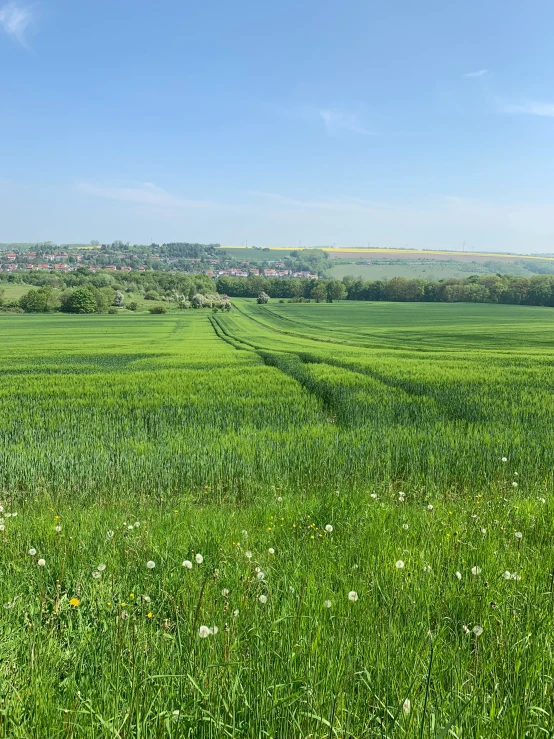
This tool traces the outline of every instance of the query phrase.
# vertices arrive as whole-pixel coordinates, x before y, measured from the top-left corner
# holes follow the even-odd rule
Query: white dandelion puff
[[[252,557],[252,552],[250,551],[246,551],[245,554],[246,558],[251,559]]]
[[[411,710],[411,702],[409,699],[405,699],[402,706],[402,709],[405,715],[409,715]]]
[[[501,461],[505,463],[506,462],[509,460],[505,457],[503,457],[502,456]]]
[[[151,560],[150,560],[146,563],[146,567],[151,570],[152,568],[153,570],[155,566],[155,562]]]
[[[209,636],[211,632],[209,627],[202,624],[199,628],[199,637],[201,638],[205,638]]]
[[[331,600],[328,600],[328,599],[324,601],[324,607],[327,608],[331,608],[332,604]]]
[[[274,548],[271,547],[268,549],[268,553],[271,555],[275,554],[275,552]]]
[[[397,569],[401,569],[404,568],[405,564],[402,560],[397,560],[399,561],[396,561],[395,565]]]
[[[483,632],[483,627],[479,625],[475,625],[472,630],[475,636],[479,637]]]
[[[406,523],[405,522],[402,526],[402,527],[404,530],[408,530],[409,529],[409,525]]]
[[[135,528],[139,528],[140,527],[140,523],[141,522],[137,521],[133,523]]]
[[[264,580],[265,576],[265,574],[263,571],[259,571],[257,574],[257,579],[260,580]]]
[[[277,498],[277,502],[280,503],[284,500],[283,499],[282,496],[278,496]]]
[[[487,531],[487,529],[485,528],[481,528],[480,530],[483,535],[486,535]]]
[[[509,571],[505,571],[502,576],[505,580],[510,580],[512,576],[510,572]]]
[[[427,510],[432,511],[434,508],[432,504],[428,504],[427,506]]]
[[[514,535],[516,539],[521,540],[523,536],[522,532],[517,531]]]
[[[423,567],[423,571],[427,573],[431,572],[431,566],[427,564]]]
[[[96,570],[92,572],[92,575],[93,579],[100,579],[101,577],[101,572],[100,572],[97,570]]]
[[[356,591],[350,591],[348,594],[348,599],[352,602],[356,602],[358,599],[358,595]]]
[[[229,593],[230,593],[229,589],[225,588],[223,588],[221,592],[221,595],[224,597],[228,597]]]
[[[42,567],[45,566],[46,563],[45,559],[42,558],[37,561],[37,565]]]
[[[329,524],[328,523],[325,527],[325,531],[328,533],[332,533],[333,531],[333,526]]]
[[[373,493],[369,495],[371,496],[370,497],[373,499],[377,499],[377,494]]]
[[[28,553],[30,554],[28,555],[35,556],[37,552],[38,551],[34,548],[30,548]]]
[[[113,530],[109,530],[107,533],[107,537],[108,539],[112,539],[114,535],[114,531]]]
[[[460,580],[462,579],[462,575],[461,572],[457,571],[456,570],[455,575],[458,580]]]
[[[516,488],[518,487],[518,483],[515,481],[512,482],[512,487]]]
[[[199,553],[198,552],[195,556],[195,560],[197,564],[202,564],[204,560],[203,555]]]
[[[239,609],[235,609],[233,612],[233,616],[234,618],[238,617],[239,613]]]
[[[266,595],[262,594],[261,594],[258,599],[261,604],[266,604],[268,599]]]
[[[100,572],[102,572],[106,570],[106,564],[102,563],[101,563],[97,566],[97,570]]]
[[[193,565],[191,561],[189,560],[184,560],[182,564],[182,566],[189,570],[192,569]]]
[[[481,572],[481,568],[478,566],[473,566],[471,569],[471,573],[476,576],[477,574],[478,576]]]
[[[134,526],[133,528],[133,525],[128,525],[127,528],[127,530],[133,530]]]
[[[5,525],[1,524],[0,527],[0,531],[5,531]]]

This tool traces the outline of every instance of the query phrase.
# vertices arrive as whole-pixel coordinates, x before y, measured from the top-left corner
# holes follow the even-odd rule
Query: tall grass
[[[0,737],[31,737],[322,737],[532,737],[552,734],[553,614],[552,393],[550,327],[537,312],[512,309],[509,321],[493,306],[470,307],[475,325],[499,326],[499,344],[477,347],[479,332],[468,329],[464,305],[449,313],[447,351],[437,348],[441,312],[424,338],[405,341],[403,334],[422,334],[429,315],[399,314],[376,332],[368,305],[342,319],[342,306],[270,306],[269,310],[241,302],[233,314],[144,317],[0,317],[0,476],[2,487],[0,521]],[[515,321],[521,331],[512,351],[501,328]]]

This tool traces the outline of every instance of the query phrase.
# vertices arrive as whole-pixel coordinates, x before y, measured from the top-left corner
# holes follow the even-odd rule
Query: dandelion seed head
[[[502,576],[505,580],[510,580],[512,576],[510,572],[509,571],[505,571]]]
[[[197,564],[202,564],[204,560],[203,555],[199,553],[198,552],[195,556],[195,560]]]
[[[28,555],[35,556],[37,552],[38,551],[34,548],[30,548],[28,553],[30,554]]]
[[[327,608],[331,608],[332,604],[331,600],[328,600],[328,599],[324,601],[324,607]]]
[[[516,488],[517,486],[518,488],[518,483],[515,481],[512,482],[512,487]]]
[[[92,572],[92,577],[95,579],[100,579],[101,577],[101,572],[100,572],[97,570],[96,570]]]
[[[402,706],[402,709],[405,715],[409,715],[411,710],[411,702],[409,699],[405,699]]]
[[[325,527],[325,531],[328,533],[332,533],[333,531],[333,526],[329,524],[328,523]]]
[[[274,548],[271,547],[268,549],[268,553],[271,555],[275,554],[275,552]]]
[[[135,529],[140,527],[140,523],[141,522],[137,521],[134,524]]]
[[[153,570],[155,566],[155,562],[151,560],[150,560],[146,563],[146,567],[151,570],[152,568]]]
[[[471,569],[471,573],[474,575],[479,575],[481,572],[481,568],[478,566],[473,566]]]
[[[358,595],[356,591],[350,591],[348,594],[348,599],[352,602],[356,602],[358,599]]]
[[[483,633],[483,627],[479,625],[475,625],[472,630],[474,635],[478,637]]]
[[[229,589],[225,588],[224,587],[221,591],[221,595],[224,597],[228,597],[230,592]]]
[[[61,525],[57,525],[55,528],[55,531],[58,533],[60,533],[62,529],[62,526]]]
[[[102,563],[97,566],[97,570],[100,572],[102,572],[106,570],[106,564]]]
[[[280,503],[284,500],[283,499],[282,496],[278,496],[277,498],[277,502]]]
[[[257,574],[257,579],[260,580],[264,580],[265,576],[265,574],[263,571],[259,571]]]
[[[431,572],[431,566],[427,564],[423,567],[423,571],[427,573]]]
[[[369,495],[371,496],[370,497],[375,500],[376,498],[377,500],[377,494],[373,493]]]
[[[189,560],[184,560],[182,564],[182,566],[189,570],[192,569],[193,565],[191,561]]]
[[[201,625],[199,628],[199,632],[198,633],[200,638],[206,638],[211,635],[210,634],[210,629],[209,627],[205,625]]]
[[[456,571],[455,575],[458,580],[460,580],[462,579],[462,575],[461,572],[457,571]]]
[[[503,457],[502,456],[501,461],[505,463],[506,462],[509,460],[505,457]]]
[[[45,566],[46,563],[45,559],[42,558],[37,561],[37,565],[42,567]]]
[[[107,537],[108,539],[112,539],[114,535],[114,531],[113,530],[109,530],[107,533]]]
[[[409,525],[406,523],[405,522],[402,526],[402,527],[404,530],[408,530],[409,529]]]
[[[245,555],[248,559],[251,559],[252,557],[252,553],[251,551],[247,551],[246,550]]]
[[[428,504],[427,506],[427,510],[432,511],[434,508],[432,504]]]
[[[239,609],[235,609],[233,612],[233,616],[234,618],[238,617],[239,613]]]
[[[395,565],[397,569],[401,569],[404,568],[405,564],[402,560],[397,560],[399,561],[396,561]]]
[[[0,527],[0,531],[5,531],[5,525],[1,524]]]
[[[268,599],[266,595],[262,594],[261,594],[258,599],[261,604],[266,604]]]
[[[521,540],[523,536],[522,532],[517,531],[514,535],[516,539]]]

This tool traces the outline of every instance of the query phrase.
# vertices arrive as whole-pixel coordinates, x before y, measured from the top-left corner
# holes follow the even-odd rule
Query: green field
[[[236,300],[230,314],[188,310],[166,315],[0,315],[0,558],[3,613],[0,646],[0,737],[273,737],[277,738],[516,737],[551,736],[554,729],[554,586],[553,582],[554,313],[547,308],[476,304],[368,303],[298,304]]]
[[[403,260],[393,259],[389,260],[385,259],[371,260],[371,264],[358,264],[340,259],[334,259],[329,264],[328,274],[335,279],[341,279],[345,276],[350,275],[367,280],[382,280],[396,277],[415,278],[422,278],[434,281],[447,278],[465,278],[472,275],[495,274],[498,268],[498,262],[491,270],[482,262],[466,262],[449,259],[442,260],[438,259],[407,259]],[[521,267],[507,263],[503,268],[503,272],[510,272],[522,276],[530,277],[533,273]]]

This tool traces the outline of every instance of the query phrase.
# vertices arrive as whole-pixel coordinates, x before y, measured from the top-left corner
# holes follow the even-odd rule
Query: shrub
[[[167,308],[165,305],[159,304],[161,305],[155,305],[149,308],[149,312],[152,314],[163,314],[167,313]]]
[[[107,312],[108,314],[115,315],[113,314],[118,314],[118,311],[116,307],[110,307]]]
[[[136,311],[138,307],[138,303],[134,301],[130,303],[129,303],[127,307],[129,311]]]
[[[257,303],[260,304],[265,304],[269,302],[269,295],[263,291],[258,295],[257,299]]]
[[[154,290],[148,290],[144,296],[145,301],[146,300],[157,300],[160,298],[159,297],[158,293]]]

